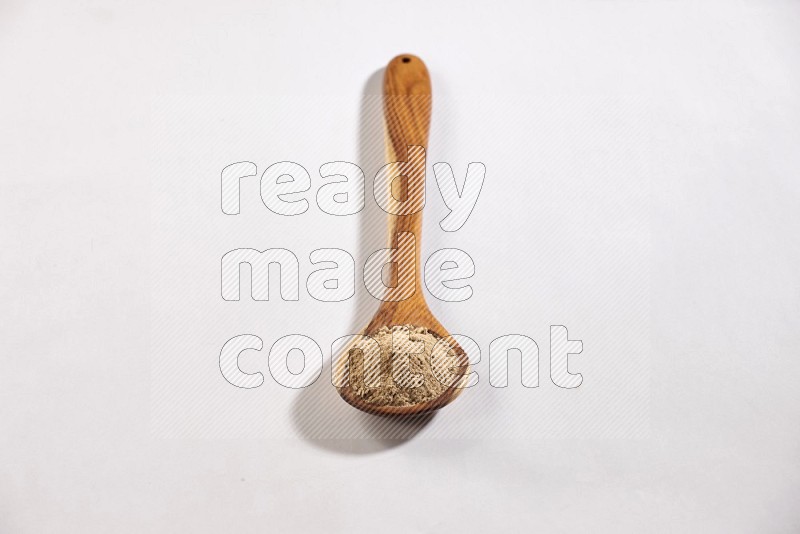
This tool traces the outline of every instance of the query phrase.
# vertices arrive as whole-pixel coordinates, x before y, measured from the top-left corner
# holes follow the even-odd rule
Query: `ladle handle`
[[[425,201],[425,180],[426,156],[431,116],[431,84],[427,68],[421,59],[408,53],[393,58],[386,68],[383,87],[384,111],[387,133],[387,158],[389,162],[406,162],[387,170],[385,184],[389,201],[389,247],[398,249],[397,257],[399,277],[409,273],[408,267],[414,264],[414,297],[422,298],[421,234],[422,226],[422,211]],[[404,232],[412,233],[414,238],[413,252],[403,243],[398,243],[398,235]],[[395,286],[400,290],[404,287],[401,282]]]

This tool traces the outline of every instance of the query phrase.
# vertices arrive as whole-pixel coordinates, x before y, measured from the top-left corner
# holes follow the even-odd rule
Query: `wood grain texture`
[[[427,68],[421,59],[408,53],[394,58],[386,68],[383,87],[388,162],[409,161],[410,147],[421,147],[427,152],[432,104],[431,84]],[[362,332],[363,336],[374,334],[383,326],[412,324],[425,327],[442,338],[450,335],[428,308],[422,288],[423,271],[421,261],[422,209],[416,212],[399,215],[388,214],[388,247],[397,248],[397,236],[403,232],[412,233],[416,241],[413,252],[398,255],[396,259],[400,266],[414,266],[414,292],[408,299],[397,301],[384,300],[375,315]],[[462,348],[453,342],[453,349],[459,361],[459,375],[441,396],[424,403],[410,406],[376,406],[363,401],[346,386],[338,389],[342,398],[354,407],[372,414],[388,416],[410,416],[434,411],[453,401],[463,390],[469,371],[468,358]],[[390,205],[411,204],[424,198],[426,164],[404,166],[403,179],[397,180],[399,187],[390,187],[396,194],[394,199],[390,198]],[[347,347],[336,361],[336,373],[342,373],[343,366],[347,365],[348,352],[351,347]]]
[[[384,77],[383,92],[388,162],[407,161],[410,155],[409,147],[420,147],[427,152],[431,116],[432,98],[430,78],[424,62],[416,56],[406,54],[395,57],[387,66]],[[388,222],[389,246],[393,248],[397,246],[396,238],[399,233],[408,232],[414,234],[416,243],[414,261],[416,276],[415,295],[422,296],[421,257],[420,253],[422,222],[422,209],[420,211],[406,215],[389,215]],[[404,200],[415,202],[424,203],[426,165],[423,161],[421,166],[408,165],[404,174]],[[397,203],[390,197],[390,205],[397,207]],[[403,264],[412,260],[408,258],[402,258]]]

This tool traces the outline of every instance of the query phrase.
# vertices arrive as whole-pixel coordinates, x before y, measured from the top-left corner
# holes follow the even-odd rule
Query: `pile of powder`
[[[406,406],[419,404],[439,397],[447,388],[457,372],[458,360],[449,344],[446,351],[438,349],[432,358],[433,348],[441,338],[426,328],[412,325],[384,326],[369,337],[380,346],[380,356],[376,353],[374,343],[369,339],[364,339],[349,350],[349,389],[355,396],[368,403],[380,406]]]

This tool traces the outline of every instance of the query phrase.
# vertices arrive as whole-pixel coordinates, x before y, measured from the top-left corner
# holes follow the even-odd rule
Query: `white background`
[[[6,366],[0,377],[0,532],[167,532],[344,531],[371,528],[400,532],[530,530],[549,532],[797,532],[800,528],[800,408],[798,347],[800,146],[800,6],[796,3],[552,3],[533,6],[456,3],[347,4],[165,3],[128,7],[106,3],[55,5],[14,2],[0,7],[0,146],[2,150],[2,353]],[[296,221],[271,216],[257,198],[255,182],[243,187],[242,215],[226,219],[218,210],[221,166],[248,158],[262,170],[277,159],[294,159],[314,172],[325,161],[374,159],[374,149],[365,150],[360,101],[390,57],[408,51],[424,57],[432,73],[436,100],[430,150],[462,176],[468,160],[486,161],[488,182],[471,221],[454,235],[437,230],[445,207],[430,186],[424,250],[454,245],[475,257],[474,303],[432,305],[444,324],[476,338],[484,349],[499,334],[526,333],[546,352],[548,324],[566,324],[585,349],[573,362],[586,381],[578,390],[559,392],[542,371],[539,389],[505,395],[471,390],[407,441],[389,441],[360,419],[360,440],[317,440],[297,418],[295,393],[265,387],[243,393],[222,381],[214,359],[225,339],[241,333],[259,334],[267,346],[299,324],[324,347],[358,324],[369,305],[322,306],[303,292],[298,303],[219,303],[217,285],[220,254],[237,247],[283,246],[297,252],[305,280],[310,249],[331,245],[364,253],[364,224],[355,219],[333,223],[314,206]],[[195,382],[209,400],[207,408],[180,394],[164,398],[164,340],[179,347],[168,376],[178,392]],[[315,398],[305,409],[336,421],[352,416]],[[616,336],[628,313],[633,338]],[[625,382],[612,382],[633,363],[639,366]],[[576,197],[575,210],[567,212],[562,193]],[[174,276],[181,257],[190,275]],[[266,370],[256,357],[250,370]]]

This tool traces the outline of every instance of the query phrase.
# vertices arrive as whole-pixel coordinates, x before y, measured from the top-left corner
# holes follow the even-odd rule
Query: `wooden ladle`
[[[427,149],[431,112],[431,84],[427,68],[422,60],[410,54],[403,54],[392,59],[386,68],[383,86],[384,109],[387,137],[387,157],[389,162],[405,161],[401,176],[386,185],[390,205],[397,209],[388,210],[389,247],[397,250],[394,288],[388,291],[375,315],[360,335],[373,336],[384,326],[409,325],[424,327],[439,338],[447,338],[451,335],[432,314],[423,295],[420,250],[422,223],[422,202],[425,186],[425,163],[418,158]],[[356,395],[348,385],[337,389],[346,402],[365,412],[387,416],[409,416],[434,411],[452,402],[463,389],[469,375],[469,362],[464,350],[451,338],[450,345],[458,363],[452,383],[437,397],[422,403],[405,406],[381,406],[367,402]],[[335,373],[344,377],[344,366],[348,365],[350,345],[343,350],[335,364]],[[407,294],[399,294],[402,284],[396,284],[401,278],[407,281],[413,273],[413,293],[409,292],[410,284],[405,284]],[[413,241],[413,247],[408,246],[409,241]]]

